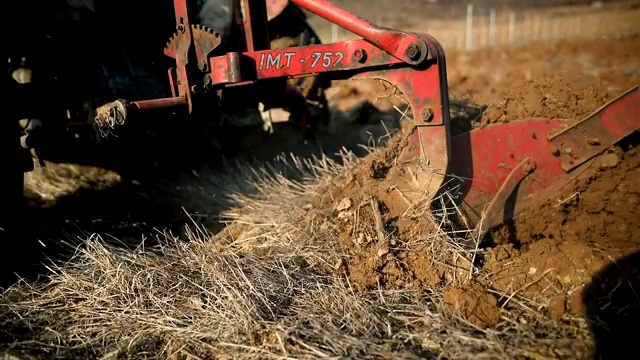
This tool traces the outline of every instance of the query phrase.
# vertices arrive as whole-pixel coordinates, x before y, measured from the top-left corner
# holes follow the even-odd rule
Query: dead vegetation
[[[325,158],[305,163],[281,163],[290,170],[297,169],[299,177],[294,181],[278,174],[277,166],[270,170],[243,168],[215,179],[202,179],[200,191],[206,191],[206,185],[243,184],[245,179],[257,191],[250,197],[234,189],[229,196],[236,206],[223,214],[229,226],[217,235],[192,226],[183,239],[166,233],[157,234],[159,245],[124,249],[96,235],[87,240],[68,263],[53,265],[45,282],[15,286],[2,295],[0,337],[16,339],[5,350],[22,357],[39,356],[49,358],[151,358],[164,357],[177,359],[222,358],[455,358],[544,358],[569,355],[589,354],[588,330],[559,325],[537,315],[534,304],[518,306],[515,295],[509,306],[502,307],[496,296],[488,310],[496,322],[495,327],[483,329],[457,315],[456,310],[467,311],[455,301],[474,301],[471,290],[479,285],[461,287],[469,281],[446,279],[431,286],[397,288],[381,287],[359,291],[341,271],[340,263],[353,261],[336,240],[339,236],[334,207],[316,206],[318,197],[360,166],[361,161],[345,152],[343,165]],[[428,258],[431,264],[450,263],[452,252],[471,260],[474,247],[460,246],[454,234],[438,231],[413,239],[414,245],[427,240],[441,247]],[[361,222],[361,230],[376,235],[375,222]],[[451,296],[451,292],[461,292],[464,296]]]
[[[587,178],[585,182],[535,212],[519,237],[531,242],[517,250],[507,243],[486,250],[464,231],[455,232],[440,219],[421,216],[431,204],[423,198],[407,200],[387,182],[394,154],[381,147],[362,160],[344,151],[342,163],[323,157],[308,161],[286,156],[268,167],[236,166],[225,171],[199,173],[192,181],[167,187],[162,199],[183,205],[194,221],[209,218],[227,225],[221,232],[209,232],[193,225],[178,235],[162,231],[133,249],[122,247],[123,240],[94,235],[81,241],[70,261],[51,265],[49,276],[40,282],[20,283],[4,292],[0,299],[0,350],[22,359],[37,358],[160,358],[183,359],[231,358],[249,359],[384,358],[512,359],[591,358],[595,345],[585,320],[584,311],[582,281],[623,255],[612,251],[609,239],[630,237],[637,204],[637,158],[629,152],[619,160],[624,165]],[[511,87],[524,74],[507,69],[506,63],[519,70],[524,62],[546,66],[550,63],[537,61],[545,53],[559,53],[566,59],[573,59],[574,46],[565,44],[517,54],[489,53],[484,64],[493,64],[479,74],[460,60],[449,68],[474,73],[474,77],[456,76],[451,81],[459,94],[473,88],[482,103],[497,103],[505,97],[496,90]],[[631,61],[636,37],[611,44],[608,39],[592,45],[592,56],[609,61]],[[632,319],[610,303],[622,287],[634,288],[631,281],[619,283],[617,278],[605,283],[594,282],[606,304],[594,303],[615,313],[611,317]],[[610,92],[637,82],[637,76],[623,78],[612,70],[604,75]],[[40,194],[63,187],[55,180],[33,187]],[[498,84],[490,80],[501,71],[506,75]],[[464,112],[464,101],[458,102],[453,112]],[[620,307],[631,308],[631,300],[623,299]],[[637,245],[627,244],[625,250],[637,251]],[[475,112],[463,116],[477,121]],[[485,76],[484,82],[467,81]],[[603,228],[616,233],[606,237]],[[601,69],[614,68],[607,62]]]

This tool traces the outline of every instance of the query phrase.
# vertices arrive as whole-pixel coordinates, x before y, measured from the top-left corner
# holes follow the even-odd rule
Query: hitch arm
[[[412,65],[417,65],[429,57],[429,51],[427,45],[420,37],[410,33],[383,28],[357,16],[341,8],[327,0],[289,0],[293,3],[316,15],[321,17],[361,37],[368,42],[406,63]]]

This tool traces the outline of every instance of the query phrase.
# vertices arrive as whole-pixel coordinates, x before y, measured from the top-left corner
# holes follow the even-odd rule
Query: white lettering
[[[294,52],[288,52],[283,54],[286,59],[286,63],[285,67],[288,68],[292,67],[291,66],[292,57],[296,55],[296,53]]]
[[[265,69],[276,68],[276,69],[280,69],[281,64],[281,60],[282,54],[280,53],[275,55],[275,57],[272,53],[268,53],[267,56],[267,62],[265,66]]]
[[[322,55],[322,53],[318,52],[314,52],[311,56],[313,60],[312,63],[311,67],[314,68],[316,67]]]
[[[314,69],[320,66],[326,70],[339,65],[344,60],[345,56],[343,52],[313,52],[310,56],[311,59],[306,59],[302,56],[297,60],[300,64],[307,65],[309,69]],[[259,61],[259,68],[264,70],[273,69],[279,69],[283,68],[287,69],[291,68],[292,64],[300,54],[295,51],[289,51],[287,52],[276,53],[270,52],[261,54]]]
[[[344,58],[345,57],[343,53],[341,52],[336,52],[335,55],[337,58],[338,59],[334,61],[333,66],[336,66],[341,63],[341,62]]]

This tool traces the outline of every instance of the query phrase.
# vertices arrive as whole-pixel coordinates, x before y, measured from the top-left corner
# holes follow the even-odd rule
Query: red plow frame
[[[305,99],[285,83],[288,78],[324,73],[332,79],[375,78],[389,81],[402,92],[411,107],[415,126],[405,155],[413,158],[414,171],[426,163],[435,180],[429,188],[451,191],[480,235],[547,197],[550,191],[568,183],[586,167],[593,158],[640,128],[640,93],[636,87],[611,102],[589,117],[572,125],[564,119],[529,119],[494,125],[453,136],[450,130],[449,101],[445,55],[439,42],[429,35],[382,28],[350,13],[325,0],[290,0],[295,4],[357,35],[363,39],[279,50],[270,49],[267,22],[270,9],[277,12],[283,1],[235,0],[234,25],[231,36],[225,40],[218,32],[192,23],[187,0],[174,0],[177,30],[165,49],[165,54],[176,60],[176,66],[168,72],[174,97],[133,102],[110,108],[96,119],[98,124],[123,122],[130,110],[167,109],[183,109],[193,114],[210,112],[221,91],[240,87],[251,88],[268,107],[300,108]],[[214,56],[210,55],[222,45],[233,50]]]

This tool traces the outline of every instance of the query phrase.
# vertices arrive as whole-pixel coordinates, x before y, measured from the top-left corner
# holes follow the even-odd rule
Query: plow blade
[[[447,188],[458,202],[468,222],[475,226],[476,236],[482,236],[490,229],[514,218],[551,197],[554,193],[570,183],[590,166],[595,158],[617,143],[640,129],[640,91],[638,87],[634,87],[584,119],[577,122],[559,119],[528,119],[501,124],[494,124],[452,137],[451,142],[452,153],[448,172],[453,177],[447,184]]]

